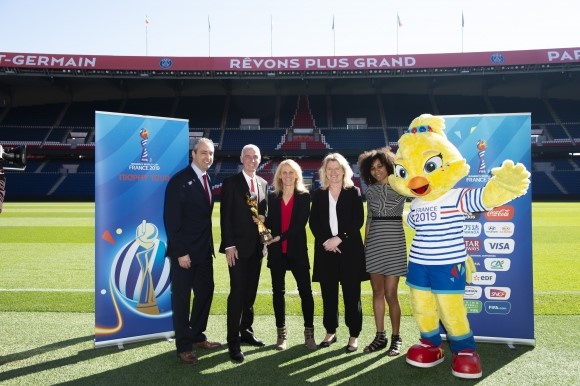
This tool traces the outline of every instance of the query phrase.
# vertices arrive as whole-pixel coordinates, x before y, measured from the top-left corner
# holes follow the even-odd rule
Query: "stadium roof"
[[[221,95],[336,94],[401,93],[414,94],[425,93],[467,95],[479,95],[528,96],[580,99],[580,47],[536,50],[405,55],[290,57],[164,57],[142,56],[98,56],[0,52],[0,104],[14,106],[47,103],[70,100],[93,100],[128,97],[144,98],[183,95]]]
[[[437,54],[359,56],[278,57],[163,57],[60,55],[52,54],[18,53],[0,53],[0,70],[5,73],[35,73],[35,70],[42,70],[54,75],[76,74],[91,75],[134,75],[131,73],[165,76],[205,76],[209,73],[220,75],[245,75],[249,73],[258,76],[291,75],[295,72],[305,73],[322,71],[326,75],[363,71],[368,74],[394,74],[401,71],[411,74],[418,70],[438,70],[443,72],[468,71],[493,71],[569,69],[580,66],[580,47],[554,49],[496,52],[480,52]]]

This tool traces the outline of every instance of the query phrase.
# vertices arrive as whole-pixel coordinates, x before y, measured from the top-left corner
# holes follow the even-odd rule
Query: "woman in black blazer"
[[[302,171],[299,165],[293,160],[284,160],[278,165],[273,180],[274,190],[268,197],[268,213],[265,224],[271,231],[274,238],[268,245],[268,258],[267,265],[271,271],[273,294],[273,304],[277,329],[277,349],[282,350],[286,349],[287,341],[287,332],[285,322],[285,275],[287,270],[291,271],[296,281],[300,298],[304,320],[304,327],[305,345],[310,349],[317,349],[314,339],[314,328],[313,324],[314,306],[310,277],[310,267],[307,248],[306,230],[310,209],[310,196],[303,183]]]
[[[338,324],[338,305],[339,283],[342,287],[345,310],[345,323],[349,330],[350,337],[346,347],[346,352],[355,352],[358,348],[358,337],[362,328],[361,289],[361,282],[368,279],[365,264],[364,248],[360,230],[364,223],[364,209],[359,189],[355,187],[352,179],[353,173],[346,159],[338,153],[331,153],[326,156],[319,171],[321,185],[313,195],[309,224],[315,239],[313,281],[320,282],[323,304],[323,324],[327,333],[319,347],[328,347],[337,340],[336,331]]]

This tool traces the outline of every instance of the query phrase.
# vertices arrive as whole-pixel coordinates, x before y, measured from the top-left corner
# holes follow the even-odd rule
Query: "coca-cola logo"
[[[503,205],[505,206],[500,206],[493,209],[485,213],[485,219],[492,221],[508,221],[513,219],[515,210],[513,206],[507,205]]]

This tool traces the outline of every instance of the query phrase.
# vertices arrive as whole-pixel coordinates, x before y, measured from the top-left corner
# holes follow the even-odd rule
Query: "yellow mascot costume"
[[[507,160],[499,167],[491,170],[492,176],[483,188],[453,188],[459,181],[469,174],[469,166],[458,150],[447,138],[444,132],[445,126],[443,117],[424,114],[414,120],[399,140],[394,173],[389,176],[389,184],[402,195],[413,198],[406,221],[415,231],[409,253],[408,273],[406,282],[409,287],[412,310],[420,330],[420,343],[414,345],[407,351],[406,362],[414,366],[425,368],[434,366],[445,360],[439,326],[440,320],[445,328],[452,354],[452,374],[461,378],[478,378],[483,375],[480,359],[475,349],[475,341],[469,323],[463,300],[466,282],[471,282],[471,273],[475,271],[474,263],[467,254],[463,236],[464,212],[483,212],[504,204],[526,193],[530,182],[530,174],[522,164]]]

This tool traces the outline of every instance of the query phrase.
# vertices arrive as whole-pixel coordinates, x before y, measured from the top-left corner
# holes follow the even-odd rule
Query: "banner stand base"
[[[511,349],[516,349],[515,344],[523,345],[527,345],[535,347],[536,343],[535,339],[512,338],[498,337],[478,336],[474,336],[475,341],[479,343],[494,343],[505,344]],[[446,334],[441,334],[442,339],[447,340]]]
[[[102,341],[96,341],[95,337],[94,348],[98,348],[110,346],[117,346],[119,350],[124,350],[124,344],[156,339],[165,339],[168,341],[173,341],[174,334],[173,330],[165,332],[147,335],[137,336],[112,340]]]

